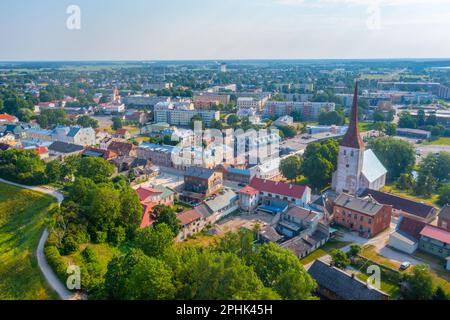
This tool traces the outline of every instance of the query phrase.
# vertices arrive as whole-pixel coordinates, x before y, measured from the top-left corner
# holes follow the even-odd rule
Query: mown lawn
[[[315,260],[320,258],[328,254],[334,249],[340,249],[347,246],[351,244],[350,242],[345,242],[333,239],[328,241],[325,245],[318,249],[313,252],[309,255],[300,260],[300,261],[303,265],[307,265]]]
[[[399,270],[400,264],[396,262],[390,260],[384,257],[377,253],[374,246],[369,245],[364,247],[360,254],[362,256],[381,265],[389,267],[396,270]],[[433,277],[433,281],[435,286],[440,286],[449,293],[450,291],[450,283],[438,273],[435,272],[435,270],[431,270],[431,272]],[[414,268],[409,268],[406,272],[411,272]],[[445,272],[447,271],[442,271]]]
[[[395,185],[389,185],[384,187],[382,191],[385,192],[389,193],[412,200],[418,202],[422,202],[429,205],[433,206],[438,207],[437,203],[438,199],[438,195],[434,194],[429,197],[418,196],[406,191],[397,189]]]
[[[56,295],[48,286],[44,278],[39,269],[35,253],[37,248],[40,236],[44,228],[45,219],[50,207],[55,204],[54,198],[32,191],[15,187],[0,183],[0,300],[23,300],[46,299],[57,299]]]
[[[450,138],[448,137],[442,137],[435,140],[427,141],[425,141],[422,143],[425,145],[443,145],[450,146]]]
[[[84,260],[82,256],[81,257],[81,252],[87,247],[91,248],[94,252],[100,266],[103,274],[106,273],[108,264],[112,258],[116,255],[121,255],[123,252],[119,248],[113,247],[105,243],[101,244],[93,244],[90,243],[86,244],[81,244],[80,249],[76,252],[70,255],[64,257],[70,264],[74,264],[80,266],[84,264]]]

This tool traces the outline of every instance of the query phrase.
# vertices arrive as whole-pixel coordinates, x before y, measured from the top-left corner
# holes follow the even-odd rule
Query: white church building
[[[356,83],[351,116],[348,130],[340,144],[338,157],[337,170],[333,173],[332,182],[332,189],[338,193],[346,193],[355,195],[367,188],[375,190],[379,190],[385,186],[387,171],[383,165],[376,156],[371,149],[366,150],[364,143],[359,133],[358,126],[358,83]]]

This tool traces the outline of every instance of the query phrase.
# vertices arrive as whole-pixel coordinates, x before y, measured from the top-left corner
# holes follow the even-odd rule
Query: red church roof
[[[297,185],[281,182],[270,180],[262,179],[254,177],[250,182],[249,186],[256,190],[271,193],[294,198],[301,199],[307,187],[301,185]]]
[[[340,144],[341,146],[353,148],[358,149],[364,149],[364,143],[359,133],[358,126],[358,82],[356,82],[355,87],[353,102],[352,111],[349,126],[347,131],[343,139]]]

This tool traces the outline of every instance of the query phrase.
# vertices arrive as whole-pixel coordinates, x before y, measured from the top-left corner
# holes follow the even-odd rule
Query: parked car
[[[411,265],[411,263],[407,261],[403,262],[400,266],[400,270],[402,270],[403,271],[408,269]]]

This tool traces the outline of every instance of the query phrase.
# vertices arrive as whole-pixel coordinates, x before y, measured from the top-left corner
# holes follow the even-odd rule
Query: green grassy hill
[[[0,183],[0,300],[11,300],[24,299],[28,300],[37,299],[57,299],[56,295],[48,286],[39,269],[35,253],[39,240],[41,234],[44,228],[44,221],[49,208],[56,203],[51,197],[32,191],[18,188]]]

